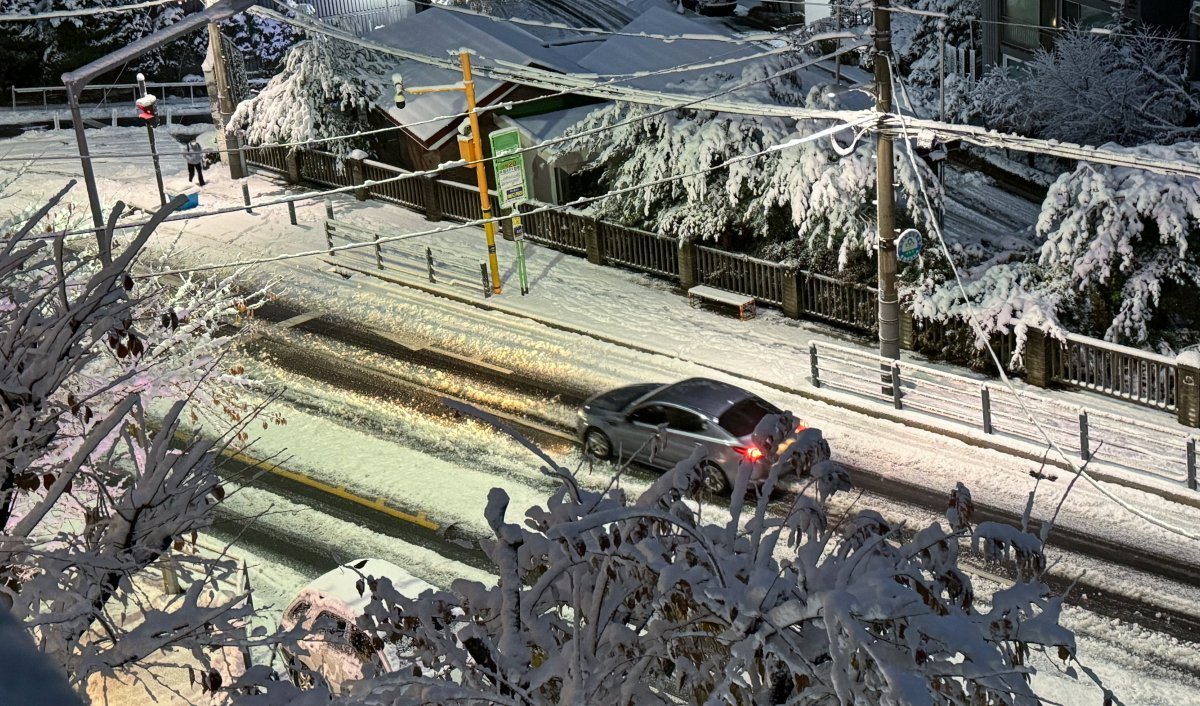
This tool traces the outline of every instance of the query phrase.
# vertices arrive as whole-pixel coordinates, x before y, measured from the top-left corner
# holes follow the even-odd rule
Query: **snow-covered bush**
[[[152,278],[134,277],[133,267],[155,227],[183,201],[179,198],[119,246],[109,227],[89,246],[33,233],[45,211],[23,223],[4,222],[5,249],[0,255],[0,406],[0,594],[46,655],[80,688],[92,674],[128,673],[167,645],[189,650],[205,665],[210,647],[243,642],[238,622],[248,612],[240,596],[213,599],[216,583],[233,577],[238,567],[230,561],[183,554],[175,555],[186,592],[164,606],[146,594],[146,571],[171,549],[211,523],[213,506],[223,495],[215,470],[215,455],[254,415],[235,401],[241,371],[220,372],[230,341],[217,327],[234,322],[244,308],[227,281],[213,286],[187,280],[177,292]],[[215,441],[177,433],[185,417],[200,422],[218,398],[224,406],[206,425]],[[127,618],[141,610],[141,621]]]
[[[1040,265],[1048,270],[1047,276],[1072,292],[1070,306],[1072,329],[1085,333],[1101,333],[1108,340],[1139,345],[1154,341],[1163,326],[1154,326],[1164,313],[1159,306],[1166,300],[1179,302],[1181,314],[1195,316],[1195,293],[1200,285],[1200,179],[1161,175],[1139,169],[1082,163],[1072,172],[1062,175],[1050,188],[1038,220],[1037,233],[1047,239],[1041,250]],[[1146,146],[1127,150],[1132,155],[1150,155],[1162,159],[1193,163],[1200,159],[1200,144],[1188,142],[1172,146]]]
[[[240,103],[231,118],[231,127],[242,130],[249,144],[304,141],[353,133],[362,129],[373,101],[393,89],[390,82],[391,66],[378,55],[354,44],[331,38],[318,36],[300,42],[289,50],[282,69],[258,95]],[[354,148],[347,140],[323,143],[322,149],[344,153]]]
[[[459,579],[449,590],[406,599],[383,579],[364,579],[360,587],[373,598],[359,627],[411,655],[414,666],[354,684],[344,702],[363,705],[451,703],[536,704],[951,704],[956,705],[1037,703],[1029,683],[1028,652],[1053,649],[1058,659],[1073,660],[1074,636],[1057,622],[1061,603],[1041,581],[1043,537],[993,523],[971,530],[971,494],[960,485],[952,491],[949,525],[936,522],[920,529],[896,526],[869,510],[832,522],[823,501],[851,487],[844,469],[829,460],[817,464],[804,488],[781,510],[769,510],[767,494],[743,502],[745,481],[735,490],[729,510],[696,502],[703,459],[698,451],[631,503],[615,480],[606,492],[583,490],[572,473],[545,457],[545,471],[561,482],[544,507],[529,508],[519,524],[509,520],[506,493],[493,489],[485,512],[496,538],[488,551],[497,568],[497,586]],[[994,593],[981,611],[970,578],[958,568],[960,541],[968,538],[999,561],[1016,554],[1025,571],[1014,586]],[[788,416],[766,420],[755,433],[772,469],[765,488],[769,492],[793,454],[802,454],[809,440],[793,431],[795,419]]]
[[[1107,36],[1078,31],[1058,34],[1052,51],[1039,50],[1033,60],[1016,71],[994,68],[977,86],[975,96],[979,111],[993,127],[1043,138],[1094,145],[1112,142],[1130,146],[1148,142],[1172,142],[1196,134],[1196,127],[1185,122],[1200,106],[1186,78],[1186,47],[1155,34],[1153,30],[1142,25],[1127,33]]]

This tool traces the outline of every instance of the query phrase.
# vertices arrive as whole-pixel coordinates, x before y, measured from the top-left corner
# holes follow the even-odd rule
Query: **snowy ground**
[[[405,336],[544,378],[598,388],[635,381],[680,379],[692,375],[724,376],[713,368],[736,371],[748,386],[823,428],[839,459],[943,492],[962,479],[980,500],[1019,512],[1033,483],[1028,474],[1037,464],[765,387],[744,378],[777,382],[809,393],[806,350],[809,339],[849,342],[837,332],[768,313],[745,323],[718,312],[691,309],[666,283],[610,268],[592,267],[581,259],[536,246],[528,247],[531,295],[518,295],[510,243],[499,243],[507,293],[487,301],[493,312],[356,274],[344,279],[320,255],[284,260],[246,270],[247,279],[276,281],[282,296]],[[288,411],[289,426],[271,428],[258,442],[265,451],[284,451],[308,470],[467,524],[480,525],[478,494],[489,480],[447,462],[440,452],[424,457],[352,427],[319,419],[300,407]],[[284,205],[164,225],[152,244],[181,263],[226,263],[324,248],[323,206],[318,200],[300,206],[300,226],[289,226]],[[1129,512],[1095,489],[1081,482],[1068,499],[1059,523],[1193,562],[1200,561],[1200,510],[1106,484],[1104,490],[1143,512],[1169,520],[1156,524]],[[1083,654],[1130,704],[1199,704],[1193,684],[1177,684],[1151,666],[1158,654],[1194,666],[1200,663],[1196,648],[1106,623],[1082,612],[1068,616],[1085,635]],[[447,269],[461,272],[461,285],[446,284],[446,292],[479,302],[477,262],[484,256],[483,235],[477,228],[439,232],[394,246],[418,264],[428,244]],[[390,235],[449,228],[398,208],[335,198],[338,215]],[[149,159],[99,162],[100,188],[107,203],[117,198],[154,205]],[[78,163],[42,163],[20,179],[20,191],[0,201],[2,211],[37,202],[77,171]],[[495,446],[494,466],[513,469],[504,486],[526,493],[513,507],[537,498],[536,471],[503,446]],[[94,151],[138,150],[144,143],[144,131],[132,128],[89,131]],[[200,209],[241,203],[238,186],[212,169]],[[33,134],[0,144],[0,154],[58,153],[66,148],[60,141]],[[1097,703],[1098,696],[1060,680],[1047,683],[1048,696],[1064,703]],[[361,528],[332,526],[322,528],[354,548],[388,551],[384,543],[354,534]],[[1039,487],[1035,515],[1048,518],[1066,486],[1065,479]],[[274,181],[256,178],[250,184],[256,200],[278,196],[287,190]],[[181,180],[184,160],[178,156],[163,160],[170,190]],[[305,532],[312,513],[284,513],[270,515]],[[437,584],[460,567],[435,568],[436,560],[426,557],[427,578]],[[1135,412],[1082,393],[1057,393],[1065,399]],[[1136,580],[1112,576],[1115,587],[1133,594],[1147,589]],[[340,256],[334,259],[370,269],[370,256]],[[420,283],[423,273],[414,266],[411,272],[389,273],[401,279]],[[545,326],[538,319],[592,334],[572,333]],[[234,496],[249,503],[264,501],[247,490]],[[1167,425],[1170,416],[1137,411]],[[86,203],[80,187],[72,194],[77,204]],[[396,426],[416,427],[412,420],[391,420]],[[352,401],[330,397],[330,408]]]

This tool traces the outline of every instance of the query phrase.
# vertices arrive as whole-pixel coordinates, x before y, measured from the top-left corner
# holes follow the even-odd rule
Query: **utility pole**
[[[475,88],[472,76],[469,50],[462,50],[459,55],[464,79],[458,84],[441,86],[418,87],[405,89],[399,75],[393,77],[397,87],[397,106],[402,108],[403,102],[400,98],[403,92],[419,94],[454,91],[461,91],[465,93],[471,134],[466,139],[460,138],[460,153],[464,160],[472,164],[475,169],[489,259],[492,291],[497,295],[502,293],[495,235],[496,227],[493,221],[483,151],[482,138],[476,106]]]
[[[152,117],[146,120],[148,138],[160,200],[160,206],[167,203],[160,164],[159,156],[156,150],[155,125],[157,112],[152,110]],[[142,73],[137,73],[138,90],[141,98],[145,99],[148,95],[145,78]]]
[[[219,138],[219,146],[223,151],[224,158],[228,166],[231,180],[241,179],[248,176],[240,139],[236,132],[228,130],[228,123],[235,109],[223,45],[223,39],[218,22],[208,22],[208,31],[211,60],[209,83],[210,103]],[[211,97],[215,93],[215,102]]]
[[[877,133],[877,207],[878,245],[878,317],[880,357],[899,360],[899,308],[897,288],[897,271],[895,214],[893,137],[881,131]],[[888,59],[891,53],[891,33],[889,0],[874,0],[874,74],[876,85],[876,111],[882,115],[890,114],[892,108],[891,74]]]

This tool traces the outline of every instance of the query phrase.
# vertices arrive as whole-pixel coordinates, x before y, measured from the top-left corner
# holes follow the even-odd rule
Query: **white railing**
[[[87,92],[104,91],[105,93],[97,103],[124,102],[126,94],[131,102],[141,97],[138,85],[134,84],[92,84],[83,89],[81,96]],[[50,107],[49,96],[53,93],[56,97],[56,105],[67,103],[66,86],[14,87],[10,88],[12,111],[17,111],[17,95],[26,95],[41,94],[43,108]],[[161,97],[165,97],[167,89],[177,89],[182,93],[186,88],[190,104],[196,102],[196,89],[200,89],[202,97],[207,101],[207,85],[202,82],[147,82],[146,90]],[[61,103],[57,100],[61,93]],[[111,92],[118,95],[110,96]]]
[[[1133,418],[1075,406],[1029,392],[1014,393],[1009,387],[905,361],[894,361],[869,352],[827,343],[812,342],[809,347],[811,376],[813,385],[838,390],[946,421],[979,429],[989,434],[1045,445],[1047,435],[1061,448],[1083,460],[1089,459],[1186,485],[1189,489],[1197,490],[1196,439],[1182,431]]]

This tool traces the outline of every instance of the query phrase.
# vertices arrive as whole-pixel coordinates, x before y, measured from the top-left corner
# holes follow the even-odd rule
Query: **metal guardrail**
[[[1025,391],[1018,397],[1008,388],[905,361],[894,361],[868,352],[826,343],[810,342],[810,375],[815,386],[832,388],[919,413],[981,430],[985,433],[1045,445],[1043,431],[1063,449],[1084,460],[1091,459],[1184,485],[1193,491],[1197,489],[1196,438],[1178,430],[1082,407],[1076,407]]]
[[[67,102],[66,86],[10,87],[11,107],[14,112],[18,109],[18,95],[27,95],[42,94],[42,107],[46,108],[50,107],[49,98],[51,94],[62,94],[62,105]],[[207,100],[207,85],[202,82],[146,82],[147,90],[153,93],[156,88],[160,98],[168,96],[167,89],[187,89],[188,100],[194,104],[196,97],[196,89],[200,89]],[[81,95],[95,91],[114,92],[122,95],[120,102],[124,102],[124,95],[127,90],[131,103],[141,97],[138,85],[134,84],[90,84],[81,91]],[[116,101],[109,101],[107,94],[100,104]]]

